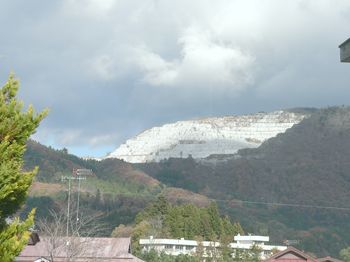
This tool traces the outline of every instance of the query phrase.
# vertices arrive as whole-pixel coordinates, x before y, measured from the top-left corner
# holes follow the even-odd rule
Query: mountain
[[[74,167],[94,169],[95,176],[84,181],[82,202],[89,212],[99,212],[104,213],[111,229],[121,223],[126,224],[133,220],[137,212],[141,210],[161,192],[173,202],[191,202],[201,206],[208,205],[209,201],[214,199],[218,203],[221,212],[230,216],[233,221],[239,221],[247,233],[269,235],[272,242],[279,243],[286,239],[298,241],[297,247],[313,252],[319,256],[329,255],[336,256],[341,249],[350,246],[350,203],[350,107],[333,107],[312,111],[310,116],[285,131],[265,141],[258,147],[238,150],[235,156],[221,161],[210,161],[210,159],[180,158],[171,158],[157,162],[132,164],[116,159],[108,159],[100,161],[84,160],[69,154],[64,150],[55,150],[33,142],[29,144],[26,156],[26,169],[38,165],[41,169],[27,203],[28,208],[38,206],[37,215],[47,216],[47,211],[43,212],[43,208],[59,206],[64,206],[66,185],[60,182],[61,175],[69,174]],[[293,113],[307,115],[310,111],[302,111]]]
[[[245,149],[239,150],[235,158],[213,164],[208,160],[182,159],[170,159],[157,163],[137,164],[143,171],[169,186],[182,187],[218,200],[221,209],[243,225],[243,227],[253,233],[268,233],[273,241],[280,242],[286,239],[292,239],[299,240],[300,247],[320,255],[337,255],[340,249],[350,245],[349,231],[350,209],[350,107],[332,107],[316,111],[309,117],[282,133],[266,141],[258,148]]]
[[[156,199],[158,194],[162,193],[171,203],[191,203],[201,207],[208,206],[210,202],[205,196],[197,194],[187,190],[173,187],[168,188],[157,180],[139,169],[126,162],[116,159],[108,159],[100,161],[90,160],[83,159],[68,153],[66,149],[58,150],[43,145],[30,139],[27,144],[27,148],[24,158],[24,170],[32,170],[35,166],[39,166],[39,171],[30,189],[30,193],[25,206],[22,212],[23,215],[34,207],[37,208],[36,217],[38,219],[48,216],[50,208],[59,211],[66,208],[67,181],[62,182],[61,178],[72,174],[73,169],[82,168],[91,169],[94,174],[81,182],[81,212],[87,214],[91,215],[95,214],[101,216],[102,222],[106,224],[106,235],[110,235],[112,229],[121,223],[126,224],[132,223],[137,213],[144,209],[149,203]],[[76,181],[72,181],[72,198],[76,200],[77,185]]]
[[[136,169],[128,163],[117,159],[107,159],[104,161],[86,160],[70,154],[64,150],[56,150],[45,146],[32,140],[27,142],[27,149],[24,157],[25,169],[31,169],[38,165],[40,168],[36,178],[37,181],[46,182],[59,182],[62,176],[70,175],[73,169],[82,168],[91,169],[95,175],[90,178],[108,181],[112,183],[115,182],[126,184],[133,184],[133,185],[154,187],[159,186],[160,182],[141,171]],[[118,193],[115,189],[114,193]]]
[[[33,141],[28,141],[27,148],[24,158],[24,170],[30,170],[36,166],[39,166],[39,171],[31,188],[30,193],[22,213],[24,213],[34,207],[37,207],[36,218],[48,217],[49,209],[54,209],[58,211],[66,207],[66,203],[67,181],[62,182],[60,177],[72,175],[73,168],[91,169],[94,174],[81,182],[81,213],[92,215],[94,214],[99,215],[106,225],[106,235],[110,234],[113,228],[121,223],[126,224],[131,223],[134,219],[135,215],[143,209],[164,187],[160,182],[134,167],[128,163],[117,159],[108,159],[104,161],[85,160],[68,153],[67,150],[57,150],[45,146]],[[72,181],[72,198],[76,200],[77,185],[76,181]]]
[[[282,133],[305,118],[306,114],[300,112],[281,111],[277,111],[270,113],[259,113],[251,115],[233,116],[206,118],[197,120],[183,121],[164,125],[160,127],[153,127],[128,140],[118,148],[106,157],[122,159],[128,162],[133,163],[156,162],[173,157],[180,158],[186,158],[190,156],[194,158],[205,158],[211,155],[231,155],[236,153],[239,149],[246,148],[254,148],[259,146],[268,139]]]

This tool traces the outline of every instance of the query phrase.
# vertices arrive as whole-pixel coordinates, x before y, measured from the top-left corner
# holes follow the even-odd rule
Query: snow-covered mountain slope
[[[109,154],[106,158],[118,158],[132,163],[155,162],[172,157],[182,158],[186,158],[190,156],[194,158],[204,158],[216,154],[235,154],[239,149],[258,147],[262,142],[283,132],[295,124],[300,122],[306,115],[284,111],[276,111],[269,113],[259,113],[250,115],[207,118],[198,120],[180,121],[149,129],[134,137],[128,140],[113,152]]]

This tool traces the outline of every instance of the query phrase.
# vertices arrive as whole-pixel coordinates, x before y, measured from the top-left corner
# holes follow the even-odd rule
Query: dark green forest
[[[273,242],[280,243],[286,239],[294,239],[299,241],[299,247],[319,255],[337,255],[340,249],[350,245],[349,229],[350,207],[348,201],[350,194],[350,109],[346,107],[331,107],[314,111],[310,117],[289,129],[284,133],[268,140],[256,149],[248,149],[240,150],[237,155],[225,162],[221,161],[214,165],[205,160],[198,161],[191,158],[185,159],[170,159],[157,163],[139,164],[139,168],[168,186],[178,186],[217,199],[220,210],[234,219],[238,220],[247,231],[257,234],[269,234]],[[292,204],[289,206],[281,206],[277,203]],[[180,179],[174,182],[174,176]]]
[[[238,222],[232,223],[229,217],[220,215],[217,205],[213,202],[207,207],[200,208],[191,204],[173,205],[166,200],[163,196],[159,196],[157,200],[142,211],[136,217],[132,232],[133,249],[136,254],[147,261],[203,261],[198,247],[198,253],[193,258],[185,255],[177,257],[173,257],[162,254],[158,255],[156,252],[142,253],[140,249],[139,242],[139,238],[148,238],[152,236],[155,238],[167,238],[178,239],[182,238],[196,240],[199,242],[205,240],[220,242],[224,248],[220,249],[220,255],[212,261],[231,261],[232,257],[231,255],[232,251],[226,246],[233,241],[233,237],[238,234],[244,234],[244,231]],[[254,252],[251,253],[247,252],[240,255],[251,256],[255,254]],[[117,236],[119,232],[114,232]]]
[[[233,240],[233,236],[239,233],[243,234],[243,230],[238,222],[232,224],[228,216],[222,217],[219,212],[217,205],[213,202],[208,207],[202,208],[197,207],[191,204],[177,205],[172,205],[161,195],[154,203],[146,208],[136,216],[135,222],[136,226],[142,224],[148,224],[154,232],[147,232],[142,235],[142,237],[148,237],[152,233],[153,237],[168,238],[179,238],[192,239],[201,238],[205,240],[218,240],[222,238],[229,237]]]

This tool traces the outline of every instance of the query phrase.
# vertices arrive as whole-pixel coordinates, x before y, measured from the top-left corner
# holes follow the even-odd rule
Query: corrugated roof
[[[267,262],[280,261],[278,260],[284,261],[288,261],[292,259],[285,258],[283,257],[289,254],[294,254],[297,256],[295,257],[300,257],[300,260],[293,258],[296,261],[302,261],[313,262],[317,262],[316,258],[314,258],[307,254],[291,246],[284,250],[279,252],[275,254],[269,258],[263,261]]]
[[[130,238],[69,238],[70,242],[77,254],[74,258],[74,261],[85,261],[89,260],[100,261],[121,261],[140,262],[142,261],[129,253],[130,243]],[[40,257],[49,258],[50,256],[50,250],[52,251],[50,238],[46,237],[41,237],[39,242],[34,245],[27,245],[21,253],[16,259],[16,261],[32,261]],[[66,246],[67,238],[63,237],[59,237],[55,239],[57,248],[52,252],[55,257],[55,261],[63,261],[66,256]]]

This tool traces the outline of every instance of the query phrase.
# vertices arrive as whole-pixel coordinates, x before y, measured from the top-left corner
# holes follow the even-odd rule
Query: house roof
[[[341,48],[342,47],[350,42],[350,38],[349,38],[338,46],[340,47],[338,48]]]
[[[344,261],[334,258],[333,258],[329,256],[326,257],[317,259],[318,262],[342,262]]]
[[[297,262],[301,261],[312,262],[317,262],[319,261],[315,258],[291,246],[286,249],[277,253],[271,257],[263,261],[266,261],[264,262],[281,261],[286,262],[290,261]]]
[[[130,249],[130,238],[70,238],[69,240],[72,246],[75,245],[78,255],[74,257],[74,261],[85,261],[89,260],[98,261],[120,262],[124,261],[131,262],[143,262],[129,253]],[[49,237],[41,237],[39,242],[34,245],[27,245],[16,259],[16,261],[33,261],[39,257],[49,258],[52,244]],[[55,261],[64,261],[66,256],[66,244],[68,239],[64,237],[57,237],[55,241],[57,247],[54,252]]]

